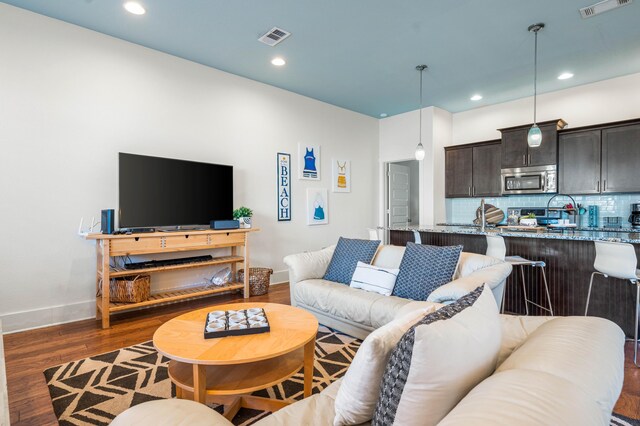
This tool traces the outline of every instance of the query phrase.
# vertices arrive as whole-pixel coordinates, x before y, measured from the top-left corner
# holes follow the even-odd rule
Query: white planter
[[[240,228],[251,228],[251,217],[242,217],[238,219],[239,221]]]
[[[521,218],[520,221],[520,225],[525,226],[529,226],[533,227],[537,226],[537,219],[533,218],[532,219],[526,218]]]

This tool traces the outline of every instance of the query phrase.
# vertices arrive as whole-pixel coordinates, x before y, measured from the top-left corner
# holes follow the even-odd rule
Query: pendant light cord
[[[419,125],[419,144],[421,144],[422,140],[422,119],[423,97],[423,73],[424,69],[420,69],[420,98]]]
[[[538,43],[537,39],[538,35],[538,30],[536,30],[534,36],[535,36],[534,49],[534,124],[538,123],[537,122],[537,66],[537,49]]]

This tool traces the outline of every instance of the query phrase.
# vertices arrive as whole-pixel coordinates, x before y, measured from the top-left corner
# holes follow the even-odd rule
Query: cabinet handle
[[[606,180],[607,179],[603,180],[603,192],[606,192]]]
[[[597,180],[596,189],[597,192],[600,192],[600,180]]]
[[[528,159],[527,164],[530,164],[531,162],[531,156],[532,155],[528,154]]]
[[[468,195],[471,196],[471,186],[469,186],[468,189]]]
[[[526,165],[526,156],[524,153],[522,156],[523,165]]]
[[[472,188],[472,193],[474,197],[476,194],[476,190],[474,185]]]

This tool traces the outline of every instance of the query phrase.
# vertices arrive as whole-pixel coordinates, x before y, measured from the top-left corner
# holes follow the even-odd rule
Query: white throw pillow
[[[391,353],[400,339],[408,329],[427,314],[432,312],[442,305],[433,304],[410,312],[373,331],[363,342],[357,352],[343,379],[337,394],[334,407],[336,415],[334,421],[334,426],[359,424],[371,420],[380,391],[380,385],[384,371]]]
[[[382,380],[380,395],[372,421],[372,426],[423,426],[436,425],[448,414],[469,391],[491,374],[495,368],[502,338],[501,324],[495,299],[489,287],[485,285],[454,302],[428,315],[405,333],[391,355]]]
[[[388,296],[392,293],[400,269],[395,269],[383,268],[364,263],[359,261],[357,265],[351,280],[350,287],[374,292]]]

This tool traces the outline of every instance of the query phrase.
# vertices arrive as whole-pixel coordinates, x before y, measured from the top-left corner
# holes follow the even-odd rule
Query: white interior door
[[[389,164],[388,177],[388,186],[389,190],[388,197],[388,202],[389,226],[406,226],[410,223],[409,210],[410,178],[410,168],[406,166],[394,164]]]

